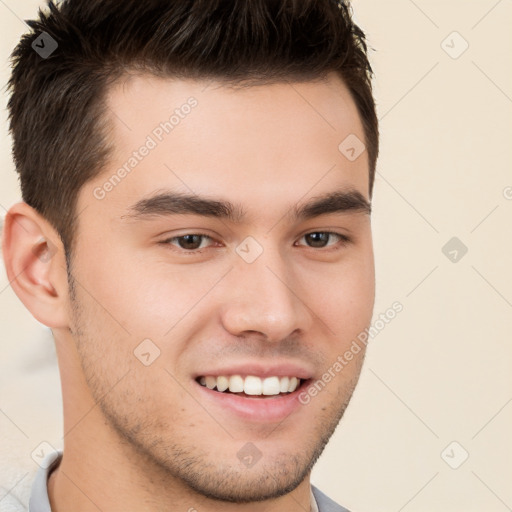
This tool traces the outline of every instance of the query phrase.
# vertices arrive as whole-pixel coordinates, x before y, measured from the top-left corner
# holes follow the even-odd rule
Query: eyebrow
[[[142,220],[157,216],[180,215],[196,215],[229,220],[233,223],[241,223],[246,217],[246,212],[241,204],[234,204],[229,201],[221,199],[215,199],[171,191],[164,191],[140,200],[129,208],[129,214],[123,217]],[[324,214],[343,213],[358,213],[371,214],[371,205],[363,195],[356,190],[341,190],[314,197],[304,204],[297,204],[291,207],[287,215],[293,221],[304,221]]]

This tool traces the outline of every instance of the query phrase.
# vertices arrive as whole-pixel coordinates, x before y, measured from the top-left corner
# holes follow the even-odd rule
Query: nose
[[[303,333],[308,331],[312,323],[314,314],[308,305],[308,297],[304,290],[300,288],[300,280],[278,254],[270,255],[269,251],[265,251],[255,262],[247,263],[241,259],[235,262],[235,267],[229,274],[228,282],[224,283],[227,298],[223,304],[222,313],[222,322],[226,330],[235,336],[243,336],[256,333],[267,341],[272,342],[278,342],[298,333]]]

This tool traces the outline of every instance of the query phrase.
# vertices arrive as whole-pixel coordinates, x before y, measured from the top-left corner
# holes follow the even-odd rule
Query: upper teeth
[[[200,378],[200,384],[211,389],[216,389],[221,392],[227,390],[234,393],[243,392],[248,395],[276,395],[280,393],[292,392],[296,390],[300,383],[300,379],[296,377],[281,377],[273,376],[262,379],[256,376],[248,376],[244,378],[239,375],[233,375],[231,376],[204,376]]]

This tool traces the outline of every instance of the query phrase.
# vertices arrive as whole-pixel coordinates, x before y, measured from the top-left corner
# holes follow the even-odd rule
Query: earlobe
[[[53,226],[31,207],[25,203],[18,203],[11,207],[5,217],[2,240],[2,249],[5,266],[9,282],[14,291],[26,307],[38,321],[51,328],[65,327],[68,323],[67,319],[68,290],[66,266],[64,248],[59,236]]]

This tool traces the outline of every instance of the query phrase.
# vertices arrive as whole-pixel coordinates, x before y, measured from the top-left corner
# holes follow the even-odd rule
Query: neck
[[[66,445],[61,463],[51,474],[48,481],[48,492],[52,512],[65,512],[71,510],[75,512],[121,511],[126,512],[143,510],[149,512],[171,512],[175,511],[200,512],[242,511],[261,512],[295,512],[299,510],[310,511],[311,504],[309,476],[293,491],[276,499],[242,504],[214,501],[189,488],[171,475],[165,475],[144,463],[137,459],[126,458],[119,452],[98,443],[96,438],[95,443],[84,444],[78,449],[71,444]]]

